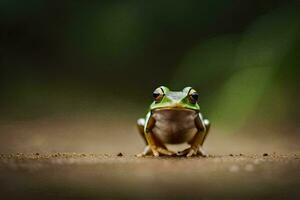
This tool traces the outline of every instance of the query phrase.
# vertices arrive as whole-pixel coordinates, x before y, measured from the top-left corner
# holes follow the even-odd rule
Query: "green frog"
[[[207,156],[202,146],[208,134],[210,127],[210,123],[208,119],[204,119],[200,112],[200,108],[198,101],[199,96],[195,89],[191,87],[186,87],[181,91],[172,91],[168,88],[164,86],[161,86],[154,90],[153,95],[154,100],[150,107],[148,112],[145,118],[141,118],[137,120],[137,124],[139,132],[146,144],[146,146],[143,152],[137,155],[139,157],[148,155],[152,155],[156,157],[163,155],[168,156],[176,155],[189,157],[198,155],[203,156]],[[184,150],[175,153],[167,148],[165,144],[179,144],[181,143],[187,143],[191,146]]]

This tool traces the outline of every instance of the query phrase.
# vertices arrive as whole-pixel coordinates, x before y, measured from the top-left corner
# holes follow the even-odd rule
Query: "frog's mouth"
[[[170,107],[157,108],[153,110],[153,112],[170,111],[185,112],[190,112],[197,113],[198,111],[193,109],[182,107],[174,107],[170,106]]]
[[[191,116],[193,120],[197,114],[197,111],[195,110],[184,108],[178,108],[170,107],[172,108],[165,107],[163,108],[158,108],[152,111],[153,116],[157,121],[162,120],[166,120],[169,122],[178,122],[179,124],[184,123],[185,123],[185,120],[183,119],[189,119]]]

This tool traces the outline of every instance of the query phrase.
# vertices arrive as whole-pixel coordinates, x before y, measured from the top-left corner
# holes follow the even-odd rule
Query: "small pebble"
[[[233,156],[233,154],[229,154],[229,156]]]
[[[35,155],[38,155],[36,156],[41,155],[39,153],[35,153]]]
[[[243,156],[242,152],[241,154],[240,152],[240,156]]]
[[[122,154],[121,152],[116,155],[120,157],[124,155]]]
[[[264,153],[263,156],[268,156],[268,153]]]

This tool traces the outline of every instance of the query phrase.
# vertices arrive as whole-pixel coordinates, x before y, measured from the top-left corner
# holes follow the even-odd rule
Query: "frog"
[[[203,148],[204,141],[206,140],[211,125],[209,119],[204,119],[200,111],[199,100],[199,94],[193,87],[186,87],[179,91],[171,91],[167,86],[159,86],[152,92],[153,100],[148,110],[145,118],[139,118],[137,121],[138,132],[144,141],[146,145],[142,153],[136,155],[137,157],[152,156],[158,157],[161,156],[184,156],[188,157],[197,156],[202,156],[204,157],[209,156]],[[188,148],[184,150],[176,152],[168,149],[166,145],[171,144],[183,144],[181,143],[189,144]]]

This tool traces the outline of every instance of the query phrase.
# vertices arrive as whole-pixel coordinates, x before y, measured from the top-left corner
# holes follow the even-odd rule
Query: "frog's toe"
[[[186,157],[191,157],[197,155],[197,150],[195,150],[191,148],[187,154],[186,153]]]
[[[143,157],[146,156],[142,153],[138,153],[140,154],[136,154],[135,156],[141,158],[139,157]]]
[[[143,157],[148,155],[152,155],[153,154],[150,147],[148,146],[145,147],[143,152],[136,155],[136,157]]]
[[[152,153],[155,157],[159,157],[160,154],[157,147],[155,146],[151,146],[153,147],[149,146],[149,148]]]
[[[152,152],[147,154],[146,154],[143,152],[135,155],[137,157],[144,157],[149,155],[153,155]]]
[[[208,155],[205,150],[201,147],[200,146],[197,152],[197,155],[200,156],[204,157],[208,157]]]
[[[159,147],[156,149],[160,154],[164,155],[171,156],[175,154],[175,152],[169,150],[164,148]]]
[[[184,150],[177,153],[178,156],[183,156],[190,157],[198,155],[197,154],[197,150],[196,150],[193,148],[188,148]]]
[[[136,157],[144,157],[148,155],[152,155],[156,157],[159,157],[161,155],[171,156],[175,154],[175,152],[169,150],[162,147],[153,147],[151,150],[150,146],[146,146],[143,152],[139,154],[136,155]]]

